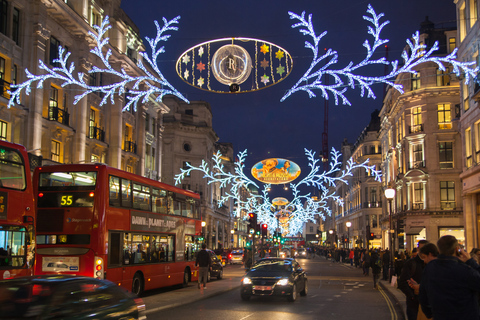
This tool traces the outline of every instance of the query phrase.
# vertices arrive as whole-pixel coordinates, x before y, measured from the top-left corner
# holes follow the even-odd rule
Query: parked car
[[[289,258],[266,258],[257,261],[245,275],[241,283],[241,299],[247,301],[253,296],[286,296],[290,302],[296,301],[298,292],[302,297],[308,294],[308,282],[306,273],[300,266],[296,260]]]
[[[212,277],[216,277],[219,280],[223,278],[223,266],[222,262],[215,253],[215,252],[211,250],[207,250],[211,258],[212,262],[212,267],[208,275],[207,280],[208,281],[210,281]]]
[[[230,255],[230,264],[243,264],[244,252],[244,251],[240,249],[238,250],[233,250]]]
[[[145,306],[142,299],[135,296],[124,289],[107,280],[100,280],[88,277],[80,277],[65,275],[44,275],[38,276],[22,277],[0,281],[0,317],[10,319],[28,318],[41,319],[101,319],[105,318],[112,319],[146,319]]]

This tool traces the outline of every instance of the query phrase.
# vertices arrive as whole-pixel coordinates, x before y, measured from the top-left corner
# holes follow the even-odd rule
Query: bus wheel
[[[133,279],[132,286],[132,292],[138,296],[139,296],[143,293],[144,289],[144,283],[142,275],[138,272],[137,272],[134,277]]]
[[[184,272],[183,282],[182,286],[185,287],[187,287],[189,282],[190,282],[190,272],[188,268],[186,268]]]

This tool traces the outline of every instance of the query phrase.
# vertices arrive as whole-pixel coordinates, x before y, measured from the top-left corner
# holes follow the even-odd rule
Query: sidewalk
[[[214,296],[221,294],[239,287],[244,273],[244,269],[233,266],[226,266],[224,269],[224,275],[222,280],[213,279],[207,283],[207,289],[198,289],[197,282],[190,282],[187,288],[168,289],[168,291],[157,294],[148,295],[148,292],[142,299],[146,306],[146,314],[152,313],[161,310],[188,304]]]

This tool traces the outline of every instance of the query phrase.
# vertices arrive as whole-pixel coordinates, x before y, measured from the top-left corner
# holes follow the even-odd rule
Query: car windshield
[[[259,271],[275,272],[282,271],[289,271],[289,273],[292,269],[292,266],[290,262],[291,261],[277,260],[275,261],[263,261],[253,266],[252,271],[256,270]]]
[[[243,251],[241,250],[235,250],[231,252],[233,253],[231,254],[238,255],[243,254]]]

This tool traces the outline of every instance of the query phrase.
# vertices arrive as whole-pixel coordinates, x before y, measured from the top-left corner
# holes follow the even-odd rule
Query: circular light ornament
[[[234,37],[217,39],[198,44],[182,53],[176,63],[176,70],[179,77],[188,84],[202,90],[218,93],[241,93],[257,91],[274,85],[285,79],[292,72],[293,60],[290,54],[283,48],[273,43],[264,40],[249,38]]]
[[[242,46],[231,44],[220,47],[215,53],[212,58],[212,71],[216,80],[221,83],[229,86],[233,84],[241,84],[247,80],[250,75],[252,68],[252,61],[248,52]]]
[[[259,181],[263,183],[274,184],[283,184],[288,183],[296,179],[300,175],[301,171],[300,167],[292,161],[284,159],[278,158],[270,158],[261,161],[257,163],[252,167],[251,172],[252,176]]]

